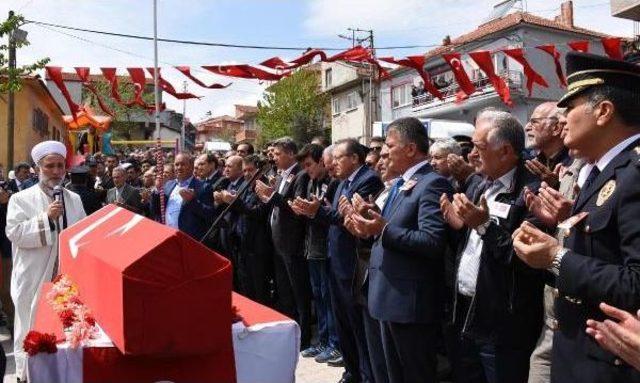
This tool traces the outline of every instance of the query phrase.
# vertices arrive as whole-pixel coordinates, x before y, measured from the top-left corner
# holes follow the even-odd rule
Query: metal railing
[[[523,83],[522,78],[522,72],[511,70],[505,70],[498,73],[503,78],[510,89],[520,89]],[[471,98],[478,95],[487,94],[495,91],[488,77],[483,73],[481,76],[472,81],[477,90],[469,97]],[[441,101],[429,93],[426,92],[413,98],[412,108],[420,107],[435,101]],[[457,82],[453,81],[450,85],[439,89],[444,98],[444,102],[450,102],[449,98],[454,97],[460,91],[460,87]]]

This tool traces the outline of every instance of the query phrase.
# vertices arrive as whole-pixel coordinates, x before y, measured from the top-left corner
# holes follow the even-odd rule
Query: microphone
[[[53,189],[53,196],[55,201],[57,202],[61,202],[62,204],[62,214],[63,222],[62,229],[66,229],[67,227],[67,219],[65,210],[65,205],[63,191],[63,187],[59,185],[55,185]],[[59,232],[61,229],[59,225],[59,222],[56,222],[56,226]]]
[[[56,202],[61,202],[62,200],[62,195],[63,191],[61,186],[60,185],[56,185],[53,189],[53,197]]]

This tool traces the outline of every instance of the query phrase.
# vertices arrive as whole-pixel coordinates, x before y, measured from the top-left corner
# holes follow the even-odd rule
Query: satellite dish
[[[506,15],[513,7],[519,0],[505,0],[501,1],[494,5],[494,7],[491,13],[482,23],[486,23],[500,18]]]

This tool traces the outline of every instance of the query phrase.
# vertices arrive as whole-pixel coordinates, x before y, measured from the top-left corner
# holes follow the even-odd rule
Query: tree
[[[49,58],[43,58],[32,64],[25,65],[14,68],[9,68],[9,55],[10,43],[0,45],[0,93],[5,93],[10,91],[19,92],[22,88],[22,78],[32,75],[36,71],[43,68],[49,62]],[[4,39],[5,35],[11,36],[21,25],[25,24],[24,16],[16,15],[11,12],[9,18],[0,24],[0,39]],[[16,49],[29,45],[29,42],[24,39],[14,39],[14,44]]]
[[[257,120],[262,128],[258,140],[259,145],[284,136],[290,136],[299,142],[308,142],[311,137],[323,133],[323,124],[325,117],[325,106],[328,101],[328,95],[319,93],[320,78],[316,72],[302,69],[283,79],[268,88],[264,95],[264,101],[258,104]]]
[[[95,81],[94,85],[98,94],[106,105],[113,113],[113,121],[111,125],[114,140],[122,140],[120,139],[130,140],[132,136],[133,131],[139,127],[139,116],[148,112],[139,105],[127,106],[117,103],[111,96],[111,85],[105,81]],[[131,82],[118,77],[118,91],[123,101],[129,101],[133,99],[135,87]],[[87,91],[85,94],[87,102],[95,110],[99,110],[99,105],[96,96],[92,93]],[[153,92],[144,92],[141,98],[148,104],[153,104],[154,100]]]

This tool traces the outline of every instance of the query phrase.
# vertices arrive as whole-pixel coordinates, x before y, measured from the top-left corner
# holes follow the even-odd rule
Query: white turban
[[[48,155],[53,154],[58,154],[66,158],[67,151],[65,145],[58,141],[46,141],[39,143],[32,148],[31,155],[33,160],[36,164],[43,158]]]

